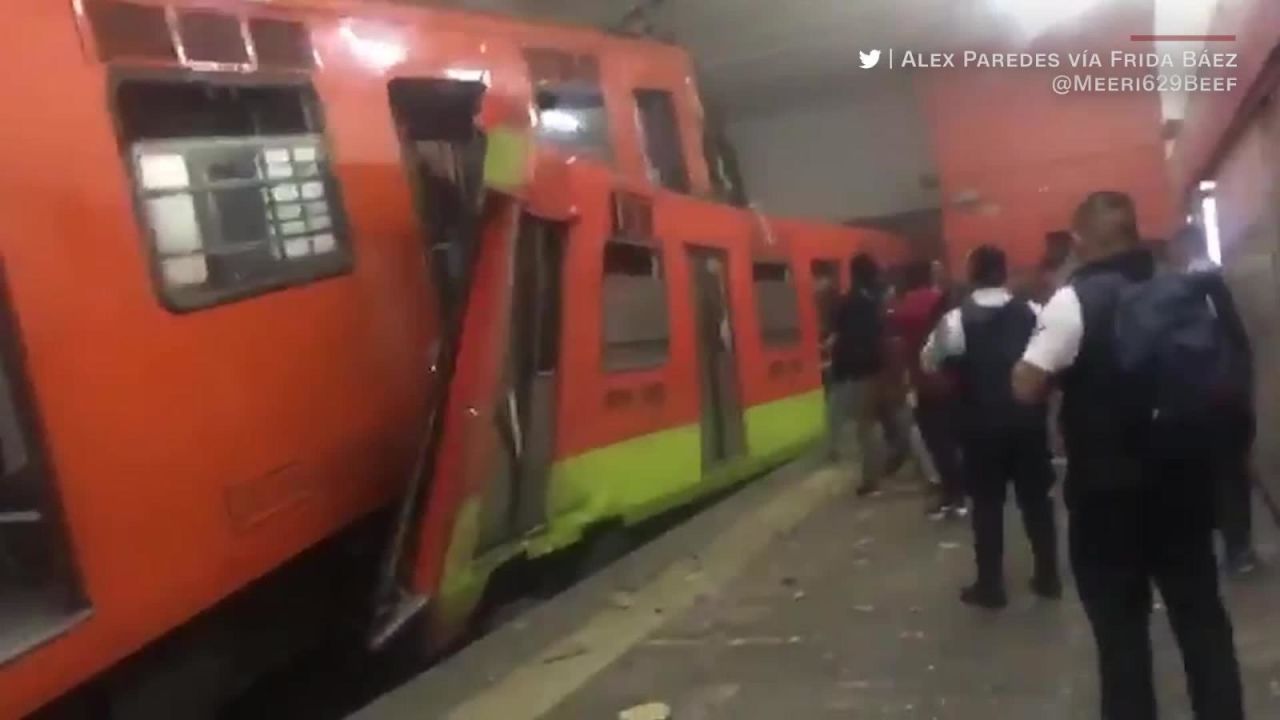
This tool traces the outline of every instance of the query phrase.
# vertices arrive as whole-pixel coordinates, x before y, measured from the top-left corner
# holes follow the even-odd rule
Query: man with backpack
[[[1014,393],[1023,402],[1041,403],[1056,375],[1063,391],[1062,424],[1068,459],[1066,494],[1070,525],[1070,555],[1081,599],[1093,629],[1099,657],[1102,717],[1108,720],[1154,720],[1157,716],[1149,629],[1153,581],[1159,589],[1184,660],[1195,717],[1201,720],[1240,720],[1244,717],[1241,685],[1230,620],[1220,597],[1213,543],[1213,427],[1220,399],[1236,394],[1232,355],[1211,312],[1204,286],[1188,275],[1155,275],[1152,255],[1140,246],[1133,200],[1121,192],[1096,192],[1075,211],[1073,226],[1082,265],[1043,310],[1038,327],[1012,377]]]
[[[949,364],[957,380],[962,432],[964,478],[972,501],[977,580],[960,594],[964,603],[996,610],[1008,605],[1003,575],[1004,514],[1007,486],[1012,483],[1036,563],[1031,587],[1038,596],[1055,599],[1061,596],[1054,511],[1049,493],[1054,479],[1049,453],[1045,406],[1020,404],[1014,399],[1008,379],[1036,325],[1037,309],[1027,301],[1016,299],[1006,287],[1008,275],[1006,255],[996,247],[982,245],[969,258],[969,274],[973,291],[960,307],[945,314],[920,355],[923,367],[931,372]]]
[[[1232,344],[1239,355],[1244,388],[1234,398],[1238,401],[1222,407],[1222,420],[1215,429],[1218,444],[1214,477],[1216,489],[1218,527],[1224,541],[1225,565],[1232,574],[1245,575],[1256,569],[1257,558],[1252,539],[1252,491],[1253,481],[1251,457],[1256,428],[1252,391],[1253,369],[1251,344],[1246,329],[1235,308],[1234,299],[1217,265],[1208,257],[1207,246],[1203,232],[1195,226],[1187,226],[1175,234],[1169,245],[1170,259],[1175,268],[1188,273],[1203,274],[1200,281],[1205,283],[1212,306],[1222,320],[1226,340]]]

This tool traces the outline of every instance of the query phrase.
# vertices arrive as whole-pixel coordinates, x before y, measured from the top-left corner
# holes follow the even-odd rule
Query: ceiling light
[[[1222,265],[1221,239],[1216,200],[1211,194],[1202,199],[1202,211],[1206,240],[1206,248],[1208,257],[1214,264]]]
[[[404,62],[408,55],[408,50],[398,38],[388,36],[384,37],[374,37],[366,33],[358,33],[352,22],[344,19],[340,27],[340,35],[351,51],[361,62],[379,72],[383,72],[394,66]]]

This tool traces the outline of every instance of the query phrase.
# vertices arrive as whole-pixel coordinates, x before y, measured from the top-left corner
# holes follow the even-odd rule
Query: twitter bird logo
[[[873,68],[878,64],[881,55],[881,51],[877,49],[866,52],[859,51],[859,55],[862,69],[868,69]]]

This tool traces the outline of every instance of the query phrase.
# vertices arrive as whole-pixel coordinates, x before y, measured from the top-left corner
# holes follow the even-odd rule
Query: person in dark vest
[[[1153,281],[1154,260],[1140,245],[1134,204],[1123,192],[1097,192],[1087,197],[1074,214],[1073,225],[1082,264],[1044,308],[1037,329],[1011,378],[1015,395],[1024,402],[1041,403],[1056,375],[1063,391],[1062,422],[1069,468],[1065,488],[1070,530],[1070,555],[1078,591],[1093,630],[1098,652],[1102,714],[1104,720],[1153,720],[1157,717],[1149,623],[1152,606],[1152,581],[1158,586],[1183,657],[1196,719],[1203,720],[1240,720],[1243,716],[1242,692],[1231,623],[1220,597],[1213,543],[1212,441],[1201,427],[1173,425],[1154,431],[1161,418],[1151,412],[1143,387],[1122,371],[1116,322],[1128,290]]]
[[[1036,594],[1052,600],[1061,596],[1054,511],[1050,494],[1054,479],[1048,447],[1045,406],[1020,404],[1013,396],[1008,377],[1035,329],[1038,308],[1025,300],[1016,299],[1006,286],[1008,275],[1006,255],[996,247],[982,245],[969,257],[969,274],[973,290],[960,307],[946,314],[922,350],[922,365],[931,372],[950,364],[957,379],[961,417],[964,477],[972,502],[977,581],[961,593],[965,603],[991,609],[1003,608],[1008,602],[1003,573],[1004,509],[1008,484],[1012,483],[1035,560],[1032,588]]]
[[[870,255],[859,253],[850,262],[851,290],[837,302],[832,320],[832,386],[829,404],[832,459],[839,460],[845,442],[844,431],[850,427],[854,428],[861,459],[861,481],[857,491],[859,496],[878,494],[881,477],[892,472],[907,459],[909,428],[904,426],[905,416],[895,411],[885,387],[884,377],[888,369],[884,293],[879,266]],[[877,440],[877,427],[881,430],[890,452],[883,453]]]

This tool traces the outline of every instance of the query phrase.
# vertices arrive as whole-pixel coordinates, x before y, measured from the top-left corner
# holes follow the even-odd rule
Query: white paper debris
[[[653,702],[640,705],[621,711],[618,716],[619,720],[670,720],[671,716],[671,710],[670,706],[662,702]]]

